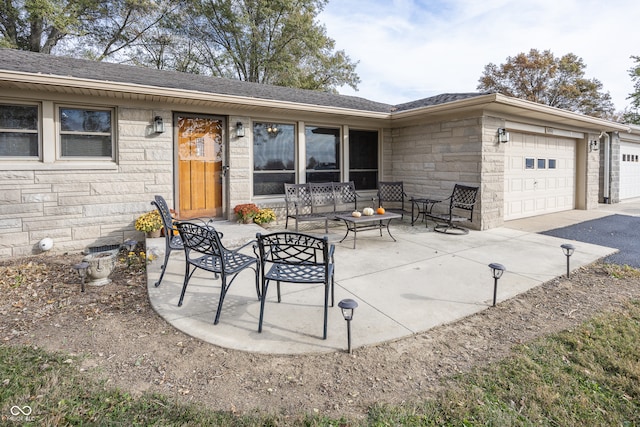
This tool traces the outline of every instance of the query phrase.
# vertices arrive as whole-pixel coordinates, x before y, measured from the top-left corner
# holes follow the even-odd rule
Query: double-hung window
[[[40,122],[39,118],[40,110],[38,105],[18,104],[8,104],[0,103],[0,157],[10,157],[39,158],[40,154],[40,140],[39,136]]]
[[[291,124],[286,124],[255,122],[253,126],[253,161],[254,165],[253,182],[253,194],[257,196],[264,195],[284,195],[284,183],[295,183],[295,126]]]
[[[356,190],[372,190],[377,188],[378,174],[378,131],[357,130],[349,129],[349,180],[354,182]]]
[[[338,182],[341,180],[340,173],[340,129],[336,128],[309,126],[305,126],[306,152],[306,182]]]
[[[89,158],[105,158],[112,159],[114,152],[114,142],[113,109],[59,107],[59,122],[60,158],[80,157]]]

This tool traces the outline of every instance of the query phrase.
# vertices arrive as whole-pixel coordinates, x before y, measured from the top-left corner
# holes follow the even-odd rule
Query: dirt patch
[[[78,276],[70,267],[81,260],[81,255],[27,257],[0,261],[0,338],[4,345],[29,345],[83,356],[78,369],[90,376],[108,379],[109,383],[136,394],[147,391],[158,392],[214,409],[239,413],[259,411],[289,415],[317,412],[331,416],[364,417],[369,406],[375,403],[397,403],[425,398],[437,390],[442,378],[493,362],[509,355],[512,346],[552,332],[570,328],[599,312],[616,310],[626,301],[640,298],[640,275],[635,271],[621,273],[620,268],[597,263],[580,269],[569,279],[559,278],[476,315],[398,341],[356,349],[353,355],[341,352],[318,355],[272,356],[225,349],[192,338],[174,329],[153,311],[148,300],[144,268],[121,255],[111,284],[99,288],[91,287],[81,294]]]

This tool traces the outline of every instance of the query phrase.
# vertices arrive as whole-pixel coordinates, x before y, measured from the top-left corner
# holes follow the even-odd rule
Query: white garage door
[[[620,147],[620,199],[625,199],[637,197],[640,197],[640,144],[637,144],[621,142]]]
[[[511,133],[511,141],[506,144],[505,151],[505,220],[521,218],[561,211],[574,209],[575,203],[575,153],[576,141],[571,139],[523,134]]]

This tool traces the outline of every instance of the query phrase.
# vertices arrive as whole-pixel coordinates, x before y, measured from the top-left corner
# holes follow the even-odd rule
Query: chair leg
[[[263,317],[264,313],[264,309],[268,284],[268,280],[263,280],[262,284],[261,301],[260,312],[259,321],[258,332],[261,333],[262,331]]]
[[[329,291],[330,283],[328,279],[325,284],[325,290],[324,311],[324,316],[323,335],[323,339],[327,339],[328,308]]]
[[[187,288],[188,282],[190,278],[194,271],[195,271],[196,267],[194,267],[192,272],[191,273],[189,272],[190,268],[190,266],[187,262],[185,265],[185,275],[182,289],[180,297],[178,304],[178,307],[182,306],[183,302],[183,299]]]
[[[165,255],[164,263],[161,267],[161,274],[159,280],[155,282],[154,287],[159,287],[164,276],[170,256],[171,250],[170,248],[166,248]]]
[[[259,285],[260,280],[260,276],[259,272],[260,272],[258,265],[257,266],[258,263],[256,261],[255,276],[255,281],[256,289],[258,300],[261,300],[261,296],[260,283]]]
[[[228,289],[227,282],[226,278],[227,279],[225,274],[222,274],[221,292],[214,322],[214,325],[218,325],[224,299],[226,295]]]
[[[277,291],[278,303],[282,302],[281,301],[280,283],[280,282],[281,281],[277,281]]]
[[[332,274],[331,279],[331,307],[334,307],[334,288],[335,290],[334,281],[334,277]]]

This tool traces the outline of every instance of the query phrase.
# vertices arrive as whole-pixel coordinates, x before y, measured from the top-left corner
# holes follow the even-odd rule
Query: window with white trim
[[[35,158],[39,158],[40,152],[40,140],[39,136],[40,122],[40,112],[39,105],[31,104],[3,104],[0,104],[0,157],[9,157],[14,158],[18,157]]]
[[[295,183],[295,134],[296,127],[292,124],[257,122],[253,123],[253,194],[257,196],[264,195],[279,195],[284,194],[284,183]]]
[[[336,127],[305,126],[306,152],[306,182],[338,182],[341,180],[340,161],[340,129]]]
[[[112,109],[59,107],[59,128],[60,158],[78,157],[87,158],[103,158],[112,159],[114,152],[114,131],[113,121],[114,113]]]

